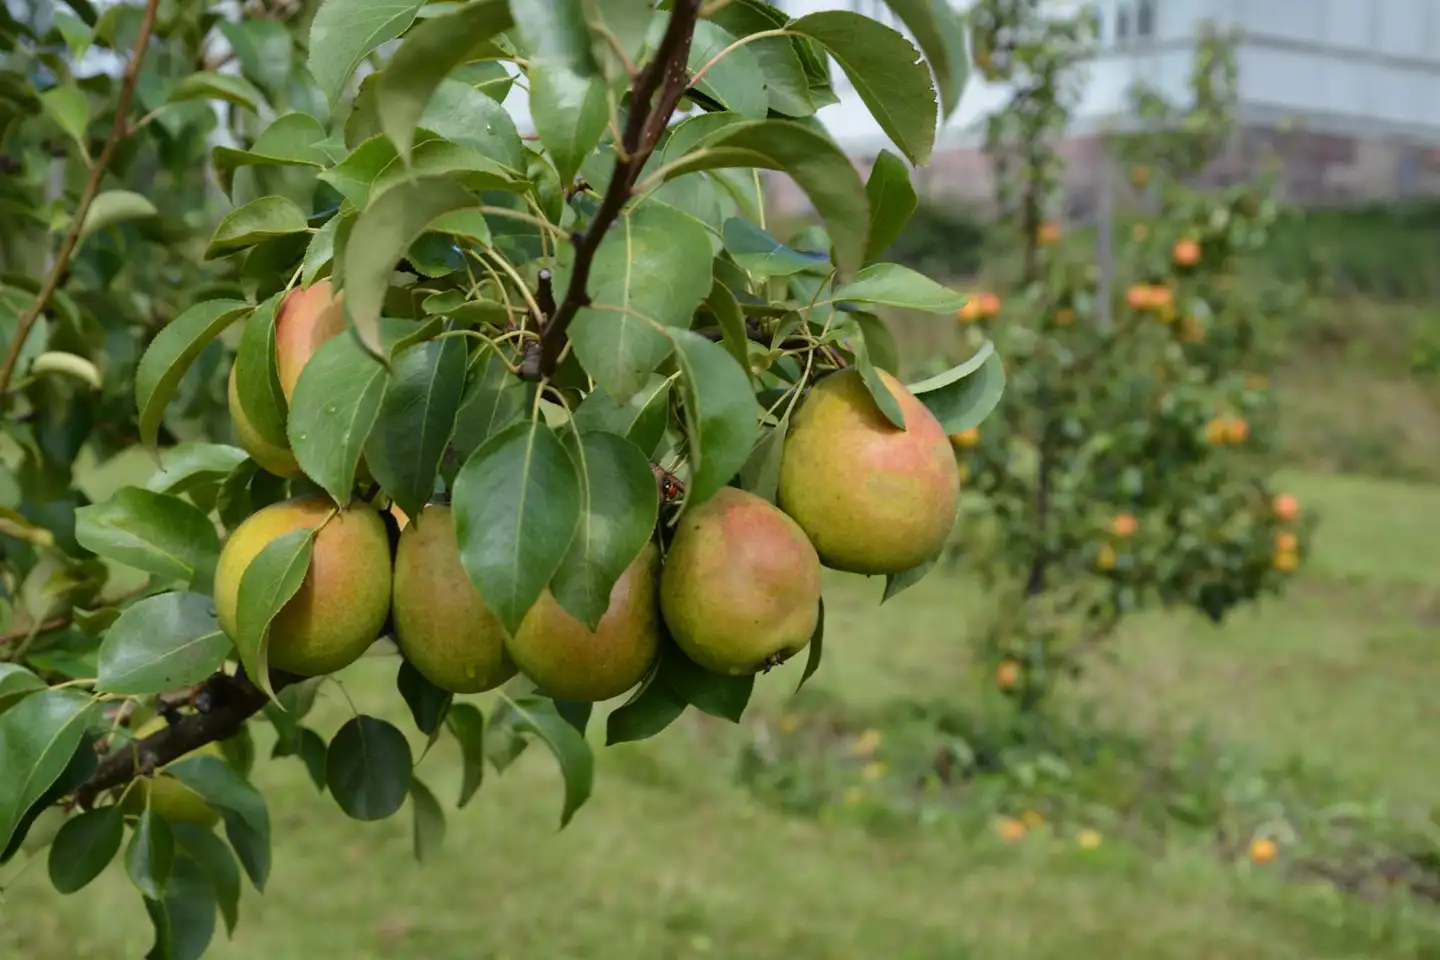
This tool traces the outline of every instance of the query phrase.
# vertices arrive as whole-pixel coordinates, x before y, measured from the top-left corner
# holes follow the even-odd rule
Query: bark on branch
[[[689,84],[687,62],[702,0],[676,0],[654,58],[633,81],[626,125],[616,149],[617,156],[612,176],[598,209],[584,233],[578,238],[571,280],[561,301],[546,322],[538,343],[532,343],[521,363],[521,377],[534,381],[552,376],[568,338],[568,329],[580,309],[589,304],[588,281],[594,259],[604,237],[620,215],[641,172]]]
[[[127,783],[138,776],[151,774],[157,769],[207,744],[224,740],[236,734],[250,717],[261,711],[268,701],[267,695],[242,673],[232,676],[219,672],[203,682],[191,697],[197,712],[186,714],[155,733],[122,747],[101,759],[95,773],[73,796],[80,809],[90,809],[104,792]],[[277,691],[297,678],[272,673],[272,685]]]

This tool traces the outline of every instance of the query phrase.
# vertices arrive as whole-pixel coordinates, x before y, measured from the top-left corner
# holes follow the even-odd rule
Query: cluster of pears
[[[618,697],[644,679],[656,662],[667,632],[683,653],[705,669],[728,675],[754,674],[784,661],[807,646],[820,618],[821,566],[862,574],[898,574],[939,554],[956,518],[960,479],[955,455],[943,427],[922,403],[892,376],[880,375],[904,412],[905,431],[887,421],[855,369],[819,379],[799,406],[783,450],[776,504],[731,486],[683,513],[663,557],[655,540],[646,543],[614,585],[607,610],[592,630],[545,589],[512,636],[493,613],[462,564],[454,515],[448,505],[432,502],[412,518],[390,507],[398,535],[393,541],[384,516],[370,504],[357,500],[338,509],[324,496],[294,498],[261,509],[236,528],[222,550],[215,578],[215,605],[222,628],[236,636],[239,582],[245,570],[268,543],[296,529],[316,530],[312,559],[300,589],[271,622],[268,651],[270,667],[304,677],[332,673],[358,659],[389,624],[402,654],[431,683],[453,693],[479,693],[523,673],[551,697],[592,702]],[[275,337],[281,384],[288,399],[300,371],[321,343],[345,329],[340,297],[324,282],[287,296],[277,313]],[[231,378],[231,408],[239,438],[259,465],[282,476],[297,475],[293,454],[259,440],[243,416]]]

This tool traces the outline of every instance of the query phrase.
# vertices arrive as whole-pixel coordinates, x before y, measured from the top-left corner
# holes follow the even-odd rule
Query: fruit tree
[[[66,2],[0,16],[0,257],[0,862],[43,857],[60,893],[79,891],[119,854],[157,933],[152,958],[200,956],[221,920],[233,931],[242,872],[258,890],[271,869],[271,819],[250,779],[260,722],[273,728],[271,758],[296,757],[348,817],[373,822],[410,807],[420,856],[444,827],[443,805],[416,774],[411,738],[363,701],[336,732],[306,722],[318,689],[363,656],[387,657],[420,739],[454,738],[465,760],[459,807],[532,741],[552,750],[564,778],[562,827],[590,795],[594,765],[585,734],[593,703],[625,697],[607,717],[606,743],[652,737],[689,707],[737,721],[759,673],[799,656],[807,679],[821,663],[821,566],[887,577],[889,595],[932,567],[955,523],[960,471],[946,435],[979,426],[1001,398],[1000,360],[987,342],[956,367],[909,386],[897,379],[894,342],[873,310],[893,306],[929,311],[944,323],[965,301],[945,286],[881,258],[917,204],[908,169],[925,162],[968,74],[963,28],[945,3],[895,4],[911,36],[845,10],[790,17],[762,0],[467,0],[459,3],[248,0],[242,6]],[[863,179],[814,114],[831,102],[836,65],[895,145]],[[807,193],[820,222],[792,238],[767,231],[763,174],[788,176]],[[135,483],[95,494],[96,464],[149,463]]]
[[[1262,179],[1217,192],[1196,189],[1193,179],[1230,139],[1235,70],[1229,39],[1211,30],[1198,45],[1190,87],[1193,102],[1178,107],[1145,88],[1135,91],[1134,125],[1112,137],[1112,151],[1130,170],[1148,208],[1115,257],[1112,289],[1103,284],[1092,246],[1062,235],[1053,211],[1064,173],[1056,142],[1065,131],[1093,35],[1089,14],[1049,20],[1032,0],[980,0],[970,21],[991,73],[1014,81],[1014,100],[990,120],[988,146],[997,163],[1000,204],[1017,226],[1019,255],[1005,297],[958,315],[976,340],[992,336],[1008,367],[1008,400],[985,426],[952,436],[979,509],[964,511],[968,522],[1004,531],[987,545],[980,536],[961,538],[956,551],[971,558],[1002,599],[986,647],[990,681],[1023,707],[1036,708],[1057,678],[1078,673],[1087,653],[1112,635],[1121,618],[1149,602],[1191,606],[1218,622],[1232,608],[1279,589],[1304,555],[1313,521],[1290,495],[1273,490],[1266,453],[1277,415],[1267,376],[1278,352],[1277,328],[1297,305],[1293,290],[1241,270],[1247,252],[1263,242],[1276,208]]]

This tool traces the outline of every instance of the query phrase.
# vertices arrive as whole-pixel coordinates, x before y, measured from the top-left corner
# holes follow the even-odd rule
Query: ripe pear
[[[277,309],[275,325],[275,343],[278,374],[282,390],[287,401],[291,399],[302,370],[322,344],[345,330],[346,323],[343,305],[343,292],[336,294],[330,281],[327,277],[306,288],[295,288],[285,295]]]
[[[815,550],[798,524],[761,497],[728,486],[682,516],[662,569],[660,593],[663,619],[681,650],[699,665],[721,674],[748,675],[785,661],[807,645],[817,625],[821,592],[821,565]]]
[[[446,506],[431,503],[402,528],[395,559],[392,608],[395,637],[402,654],[424,676],[439,688],[456,693],[476,693],[495,688],[515,675],[517,669],[504,648],[505,629],[468,576],[461,563],[452,510]]]
[[[138,777],[125,795],[124,812],[138,816],[145,808],[148,799],[149,806],[166,821],[194,824],[208,829],[218,823],[220,816],[201,796],[177,779],[164,773],[164,767],[159,767],[154,777]],[[135,733],[136,739],[142,739],[164,728],[166,724],[165,718],[157,716],[140,727]],[[224,759],[224,754],[218,743],[212,741],[182,756],[180,760],[199,755],[209,755]]]
[[[256,556],[272,541],[293,530],[321,528],[315,537],[311,562],[298,591],[281,609],[270,624],[268,663],[272,668],[301,676],[319,676],[337,671],[357,660],[377,638],[388,616],[391,591],[391,556],[386,528],[376,509],[360,502],[337,512],[326,497],[308,497],[284,501],[265,507],[242,522],[225,542],[216,567],[214,595],[217,620],[230,637],[237,637],[238,594],[242,576]]]
[[[826,567],[861,574],[896,574],[934,558],[942,549],[955,523],[960,491],[960,471],[947,434],[933,414],[898,380],[884,371],[879,376],[899,403],[907,427],[903,432],[886,419],[856,370],[852,368],[827,376],[814,385],[799,406],[783,449],[778,489],[778,505],[803,528]]]
[[[544,590],[506,647],[519,669],[549,695],[573,701],[596,702],[617,697],[643,680],[658,657],[661,638],[657,594],[659,563],[658,548],[650,541],[615,583],[610,595],[610,604],[594,632],[563,608],[548,589]]]
[[[242,408],[238,394],[236,368],[232,366],[229,377],[228,390],[229,411],[234,425],[236,435],[242,446],[262,469],[279,477],[291,478],[300,476],[301,472],[295,457],[288,447],[275,445],[266,440],[253,426]]]

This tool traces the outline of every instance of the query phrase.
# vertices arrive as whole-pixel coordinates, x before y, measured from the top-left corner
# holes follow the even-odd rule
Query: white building
[[[1094,0],[1101,24],[1101,50],[1090,66],[1074,129],[1080,164],[1089,152],[1080,145],[1124,110],[1129,84],[1139,79],[1175,96],[1183,96],[1199,24],[1209,20],[1243,30],[1239,51],[1240,123],[1249,140],[1229,166],[1249,162],[1259,141],[1278,147],[1287,160],[1287,181],[1298,199],[1345,200],[1440,190],[1440,143],[1440,0]],[[1008,90],[974,76],[956,112],[939,135],[935,160],[925,177],[936,191],[968,190],[981,173],[972,155],[980,140],[980,119],[1006,102]],[[834,74],[841,103],[823,109],[821,117],[847,147],[863,158],[890,144],[837,69]],[[903,29],[881,0],[837,0],[850,8]],[[780,0],[791,16],[836,6],[834,0]],[[1078,0],[1055,0],[1072,7]],[[1235,168],[1223,176],[1244,174]]]

